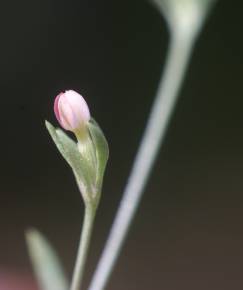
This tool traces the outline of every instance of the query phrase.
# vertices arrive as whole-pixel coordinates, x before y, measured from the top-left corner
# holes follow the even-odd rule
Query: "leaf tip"
[[[35,246],[38,240],[39,241],[41,239],[41,235],[38,231],[38,230],[34,228],[30,228],[25,231],[25,238],[27,245],[29,249],[33,248],[34,244]]]
[[[54,130],[55,128],[54,127],[49,121],[45,120],[45,125],[48,131],[50,132]]]

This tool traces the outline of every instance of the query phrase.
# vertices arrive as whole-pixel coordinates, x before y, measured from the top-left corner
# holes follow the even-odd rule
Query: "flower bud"
[[[82,96],[73,90],[69,90],[64,93],[63,92],[56,96],[54,104],[54,111],[57,119],[62,127],[67,130],[77,133],[77,132],[81,132],[85,130],[87,122],[90,120],[90,114],[88,106],[86,102]]]

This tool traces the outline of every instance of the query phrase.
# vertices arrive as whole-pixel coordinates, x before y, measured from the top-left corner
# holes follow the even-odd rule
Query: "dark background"
[[[44,126],[45,118],[57,125],[53,112],[54,95],[65,89],[75,89],[84,96],[89,104],[92,114],[104,130],[110,145],[110,158],[105,178],[102,200],[98,214],[87,268],[86,285],[95,266],[122,194],[156,89],[164,61],[168,42],[168,35],[165,23],[156,10],[146,1],[34,0],[2,1],[0,5],[0,97],[1,151],[0,174],[0,272],[26,277],[32,274],[24,239],[24,230],[30,227],[37,227],[50,239],[58,251],[69,274],[72,270],[82,221],[83,205],[71,172],[58,153]],[[109,284],[108,290],[160,289],[235,290],[243,288],[243,125],[242,75],[243,71],[242,6],[241,1],[224,1],[220,0],[212,12],[196,46],[191,63],[172,122],[123,251]]]

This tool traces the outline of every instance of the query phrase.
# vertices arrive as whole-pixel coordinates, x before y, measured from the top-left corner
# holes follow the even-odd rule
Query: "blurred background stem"
[[[176,103],[182,83],[184,79],[194,44],[194,43],[215,0],[152,0],[158,9],[164,16],[168,24],[170,35],[170,42],[164,70],[163,74],[159,83],[157,92],[139,148],[137,152],[133,166],[120,204],[104,249],[90,285],[89,290],[103,290],[105,287],[111,274],[136,211],[143,193],[160,147],[164,140],[166,131]]]
[[[164,73],[159,84],[157,94],[150,113],[145,131],[142,137],[139,149],[135,158],[134,164],[126,186],[123,197],[109,235],[108,239],[89,288],[89,290],[101,290],[105,287],[117,259],[142,195],[161,144],[164,139],[168,124],[173,112],[181,85],[185,75],[186,70],[195,38],[193,33],[185,33],[185,31],[178,29],[172,33]]]

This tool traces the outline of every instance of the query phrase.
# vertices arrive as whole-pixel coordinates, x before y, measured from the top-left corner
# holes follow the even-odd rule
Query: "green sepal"
[[[41,290],[68,290],[68,283],[64,272],[60,262],[59,258],[50,244],[40,232],[35,229],[31,229],[26,232],[26,241],[30,257],[34,270],[39,285]]]

